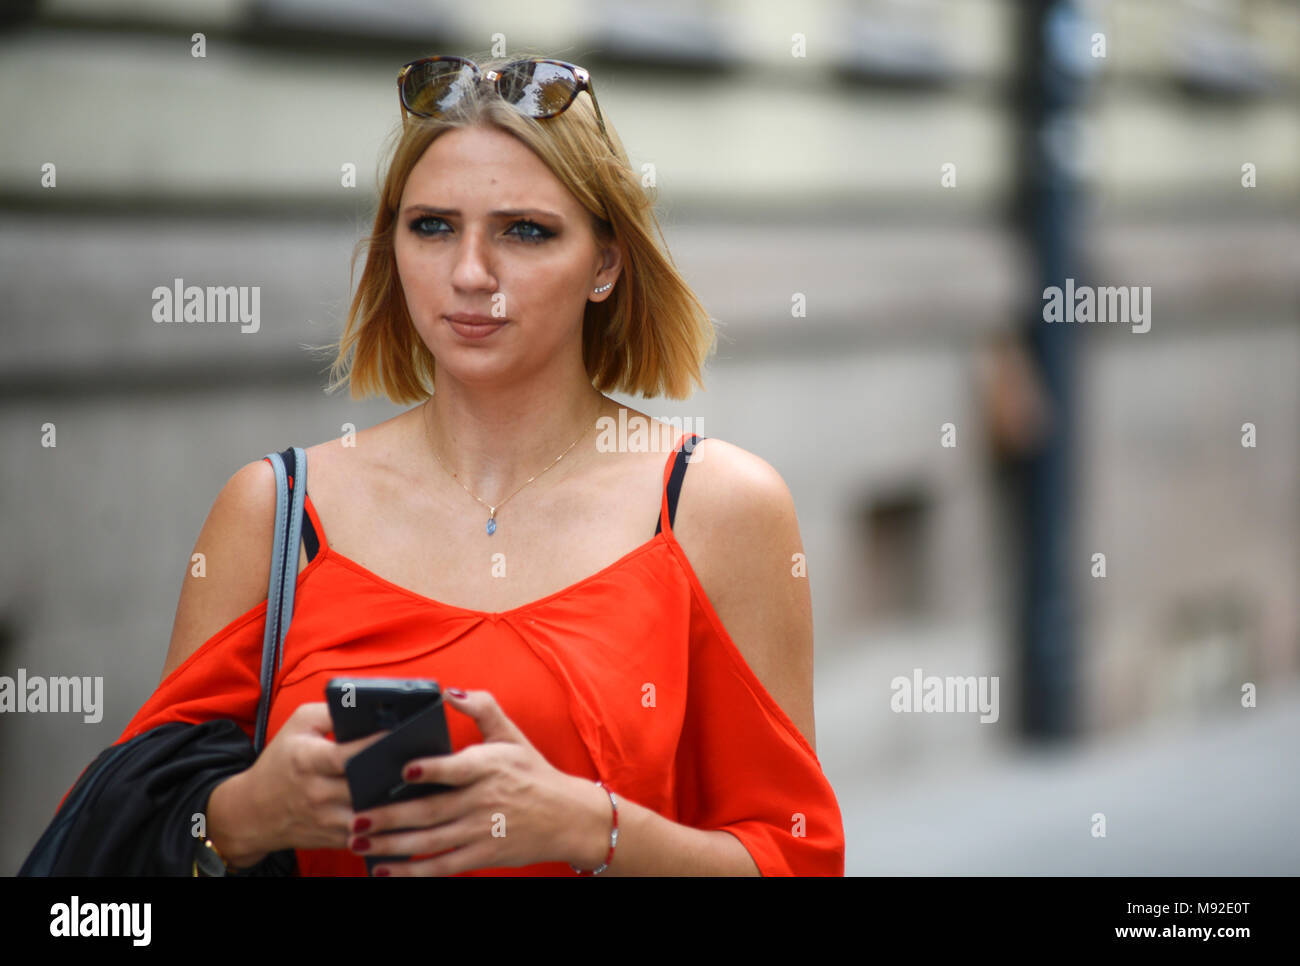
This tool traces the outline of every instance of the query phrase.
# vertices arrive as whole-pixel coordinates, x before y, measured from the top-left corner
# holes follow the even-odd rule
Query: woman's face
[[[457,128],[435,140],[413,168],[402,196],[395,226],[395,259],[409,312],[419,335],[437,360],[438,369],[469,383],[518,382],[551,366],[581,364],[581,332],[584,308],[596,285],[613,279],[613,275],[597,276],[607,261],[593,232],[589,214],[531,150],[515,138],[493,127]],[[462,313],[483,318],[488,324],[470,328],[447,318]],[[610,265],[618,269],[617,249],[610,251]]]

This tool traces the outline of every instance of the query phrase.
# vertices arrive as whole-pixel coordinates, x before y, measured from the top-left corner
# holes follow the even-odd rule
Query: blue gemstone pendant
[[[486,525],[486,531],[489,536],[495,532],[497,526],[494,518],[490,517]]]

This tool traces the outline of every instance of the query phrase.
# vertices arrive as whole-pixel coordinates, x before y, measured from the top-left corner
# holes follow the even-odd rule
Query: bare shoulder
[[[811,596],[803,560],[804,552],[792,494],[781,475],[765,459],[723,440],[711,437],[695,444],[680,495],[674,533],[720,620],[754,674],[815,750],[812,686],[813,643]]]
[[[166,677],[216,633],[266,599],[270,572],[270,549],[273,539],[276,493],[274,472],[269,463],[261,459],[245,465],[232,475],[219,492],[203,524],[190,557],[185,562],[186,570],[162,677]]]
[[[243,465],[228,480],[217,495],[199,533],[185,573],[162,677],[166,678],[211,637],[266,599],[270,572],[276,505],[275,471],[267,460],[259,459]],[[342,488],[351,492],[359,480],[369,479],[372,461],[361,455],[401,448],[393,432],[396,420],[304,448],[307,459],[308,490],[315,502],[320,493]],[[307,565],[305,549],[300,548],[299,572]]]
[[[722,439],[709,437],[696,443],[689,456],[689,475],[706,485],[697,486],[706,499],[714,498],[718,501],[711,508],[719,512],[752,512],[793,510],[793,499],[783,478],[771,464],[757,455]]]

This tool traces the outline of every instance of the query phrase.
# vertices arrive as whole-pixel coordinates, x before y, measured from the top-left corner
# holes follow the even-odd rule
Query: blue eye
[[[516,234],[522,240],[533,242],[540,242],[554,236],[554,232],[532,221],[517,221],[510,226],[513,229],[520,226],[525,226],[534,230],[527,233]]]
[[[426,230],[425,226],[431,222],[437,222],[445,224],[443,219],[433,216],[419,216],[411,221],[409,225],[412,232],[418,235],[423,235],[427,236],[432,235],[443,234],[439,231],[432,231]]]

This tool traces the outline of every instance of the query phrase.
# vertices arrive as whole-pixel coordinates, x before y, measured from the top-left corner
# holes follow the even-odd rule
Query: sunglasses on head
[[[407,63],[400,69],[397,80],[400,101],[404,117],[409,114],[421,117],[442,117],[484,79],[493,83],[499,96],[520,113],[538,120],[555,117],[569,108],[583,90],[590,94],[602,135],[609,141],[588,71],[574,64],[552,59],[532,58],[518,60],[483,74],[476,63],[460,56],[431,56]]]

